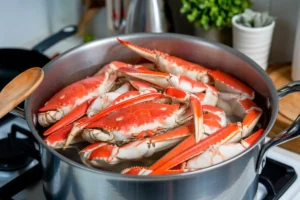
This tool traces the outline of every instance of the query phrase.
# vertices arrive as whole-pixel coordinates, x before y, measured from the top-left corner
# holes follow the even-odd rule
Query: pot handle
[[[71,36],[77,32],[77,26],[75,25],[69,25],[65,27],[58,32],[53,35],[52,35],[41,42],[33,47],[32,50],[33,50],[37,51],[41,53],[43,52],[50,47],[63,39],[67,38],[67,37]]]
[[[287,128],[278,134],[263,145],[259,154],[258,157],[256,168],[257,173],[260,174],[265,164],[266,158],[266,154],[269,149],[273,147],[281,144],[291,140],[299,136],[300,136],[300,113],[298,116],[292,124]],[[296,81],[288,84],[277,90],[278,95],[279,99],[291,93],[300,91],[300,81]]]

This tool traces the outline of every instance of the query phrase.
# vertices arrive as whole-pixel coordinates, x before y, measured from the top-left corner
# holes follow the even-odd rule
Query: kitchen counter
[[[284,96],[284,98],[280,100],[279,113],[274,126],[268,136],[268,137],[272,137],[279,133],[283,130],[288,127],[300,112],[299,106],[295,104],[295,101],[291,101],[291,98],[285,98]],[[291,63],[285,63],[283,64],[275,65],[271,65],[267,68],[267,72],[270,76],[274,83],[277,89],[281,87],[288,82],[292,82],[290,75]],[[297,138],[292,140],[281,145],[279,146],[286,149],[300,154],[300,137]],[[288,106],[292,106],[293,109],[294,107],[294,111],[287,114],[285,105]],[[294,93],[292,97],[297,99],[300,98],[300,93]],[[287,73],[282,73],[285,71]],[[286,102],[281,102],[284,101]]]

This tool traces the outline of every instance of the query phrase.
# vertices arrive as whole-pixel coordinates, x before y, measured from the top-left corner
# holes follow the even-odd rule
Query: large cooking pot
[[[118,43],[115,37],[105,39],[92,42],[73,49],[53,60],[44,67],[45,77],[41,84],[25,102],[25,116],[31,131],[40,144],[44,176],[43,181],[44,191],[48,199],[106,199],[121,200],[126,199],[130,200],[163,199],[190,200],[215,199],[253,199],[257,191],[259,174],[264,165],[265,153],[269,148],[298,136],[300,132],[300,117],[286,130],[265,143],[265,138],[272,127],[278,114],[278,102],[280,98],[294,91],[300,91],[300,81],[291,83],[277,91],[268,75],[251,59],[229,47],[211,42],[195,37],[177,34],[146,34],[142,33],[121,36],[121,39],[127,40],[135,44],[152,49],[156,49],[202,65],[211,68],[217,68],[242,80],[256,91],[255,102],[264,110],[260,122],[265,130],[264,135],[252,146],[240,154],[222,163],[200,170],[177,175],[155,176],[133,176],[104,171],[90,168],[65,156],[46,145],[41,137],[42,131],[38,128],[36,114],[38,109],[53,95],[63,87],[94,73],[107,63],[115,60],[136,63],[144,61],[140,56]]]

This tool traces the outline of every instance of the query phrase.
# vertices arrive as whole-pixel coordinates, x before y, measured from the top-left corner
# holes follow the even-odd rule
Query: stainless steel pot
[[[264,136],[251,147],[242,153],[226,161],[211,167],[196,171],[177,175],[159,176],[131,176],[89,168],[73,160],[69,159],[46,145],[40,136],[41,132],[37,125],[36,115],[38,108],[60,89],[70,83],[76,81],[94,73],[102,66],[107,63],[116,60],[135,63],[141,62],[144,60],[133,52],[127,49],[118,43],[115,37],[92,42],[68,51],[44,66],[45,77],[42,83],[38,88],[25,102],[25,115],[29,126],[34,135],[40,143],[44,176],[43,181],[45,194],[50,199],[106,199],[121,200],[126,199],[130,200],[139,199],[179,199],[197,200],[208,199],[253,199],[257,190],[259,173],[263,166],[265,153],[269,148],[298,136],[300,132],[300,117],[285,131],[265,143],[265,138],[275,122],[278,111],[278,99],[292,92],[300,91],[300,81],[294,82],[277,91],[268,75],[256,64],[246,56],[226,46],[206,41],[195,37],[177,34],[147,34],[134,34],[121,36],[122,39],[131,41],[135,44],[152,49],[154,48],[190,61],[201,64],[209,68],[218,68],[225,72],[237,77],[252,87],[257,93],[255,101],[265,111],[260,121],[265,130]]]

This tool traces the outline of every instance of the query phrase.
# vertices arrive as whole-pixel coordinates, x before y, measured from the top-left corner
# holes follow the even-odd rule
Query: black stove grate
[[[17,125],[13,124],[11,127],[11,131],[8,135],[8,137],[0,140],[0,171],[14,171],[25,167],[35,159],[38,163],[15,178],[0,188],[0,200],[4,200],[11,199],[15,195],[22,191],[22,190],[35,183],[42,178],[42,168],[40,162],[39,150],[37,150],[38,144],[31,132]],[[17,133],[22,134],[25,138],[17,138]]]
[[[278,200],[290,186],[294,183],[297,178],[297,175],[294,169],[294,168],[274,160],[268,158],[267,157],[265,166],[259,178],[259,182],[263,184],[266,188],[267,190],[267,194],[263,200]]]

